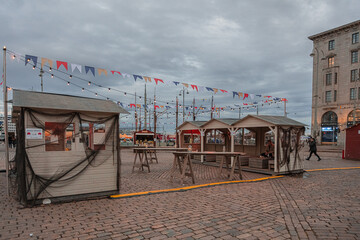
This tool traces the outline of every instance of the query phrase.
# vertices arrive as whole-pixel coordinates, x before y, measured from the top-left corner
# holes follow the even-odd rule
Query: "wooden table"
[[[191,177],[193,184],[195,183],[194,174],[192,169],[191,156],[194,155],[205,155],[222,156],[221,163],[220,161],[218,177],[220,179],[224,164],[225,162],[227,171],[230,170],[229,176],[229,180],[232,180],[234,176],[234,170],[237,163],[239,170],[239,176],[241,180],[242,178],[241,169],[240,156],[247,155],[242,152],[185,152],[173,152],[174,156],[173,166],[171,173],[171,182],[178,166],[180,173],[181,184],[186,176]],[[231,158],[234,157],[234,161],[231,167]],[[230,169],[229,167],[230,164]],[[187,170],[188,167],[188,172]]]
[[[134,172],[135,167],[137,167],[143,171],[144,171],[144,167],[148,167],[148,172],[150,172],[150,164],[148,163],[153,163],[154,159],[158,164],[158,160],[156,152],[159,151],[167,151],[171,152],[178,151],[188,151],[188,149],[186,148],[156,148],[152,147],[144,148],[146,147],[142,147],[140,148],[133,148],[133,150],[135,154],[132,172]],[[139,164],[136,163],[138,158],[139,160]]]

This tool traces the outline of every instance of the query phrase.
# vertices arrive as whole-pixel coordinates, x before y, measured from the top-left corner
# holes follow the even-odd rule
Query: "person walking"
[[[310,160],[311,157],[313,153],[318,157],[318,161],[322,160],[321,159],[317,153],[317,151],[316,142],[314,138],[310,138],[309,144],[310,150],[309,148],[310,154],[308,158],[306,158],[306,160]]]

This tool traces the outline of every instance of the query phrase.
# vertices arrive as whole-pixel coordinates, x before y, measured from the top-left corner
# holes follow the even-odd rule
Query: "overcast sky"
[[[329,0],[325,1],[311,0],[252,0],[232,1],[228,0],[180,1],[167,0],[129,1],[34,1],[3,1],[0,7],[0,44],[6,45],[7,49],[22,55],[28,54],[38,57],[38,64],[44,58],[82,65],[83,73],[85,65],[108,70],[108,76],[93,76],[71,71],[71,66],[66,73],[75,76],[71,79],[64,73],[52,71],[56,78],[51,79],[49,74],[44,74],[44,91],[96,98],[95,93],[126,104],[134,103],[134,97],[130,94],[144,95],[144,81],[110,74],[110,69],[126,73],[163,79],[167,84],[147,83],[148,94],[153,98],[156,85],[157,104],[174,106],[175,97],[183,87],[172,84],[173,81],[214,88],[228,90],[229,94],[219,92],[213,95],[216,107],[236,106],[244,103],[261,102],[264,98],[245,99],[233,98],[232,91],[288,99],[287,106],[288,117],[310,125],[311,115],[312,58],[308,55],[312,52],[312,42],[306,37],[359,19],[360,2],[356,0],[349,1]],[[17,89],[40,91],[39,69],[34,70],[30,66],[7,57],[7,85]],[[197,106],[210,107],[211,91],[197,92],[190,87],[185,99],[185,105],[190,106],[195,96]],[[284,115],[284,103],[259,105],[259,114]],[[173,131],[175,119],[171,114],[175,110],[169,110],[169,114],[162,114],[160,121],[168,131]],[[238,117],[239,113],[226,107],[226,111],[220,113],[220,117]],[[128,92],[126,96],[122,93],[99,88],[93,85],[88,86],[87,81],[113,89]],[[257,113],[254,108],[241,110],[242,116]],[[198,120],[209,120],[210,113],[198,115]],[[131,127],[132,117],[121,119]],[[87,90],[81,92],[81,86]]]

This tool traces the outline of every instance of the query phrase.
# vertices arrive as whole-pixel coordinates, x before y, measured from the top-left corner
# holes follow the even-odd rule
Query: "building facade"
[[[313,50],[311,54],[313,58],[312,105],[312,111],[311,134],[316,137],[318,142],[322,144],[330,144],[343,146],[345,141],[345,129],[360,122],[360,63],[359,59],[360,45],[359,37],[360,27],[360,20],[332,29],[310,36],[309,39],[313,41]]]

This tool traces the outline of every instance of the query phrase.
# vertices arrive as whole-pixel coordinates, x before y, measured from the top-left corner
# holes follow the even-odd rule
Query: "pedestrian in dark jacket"
[[[310,156],[311,157],[313,153],[318,157],[318,161],[322,160],[321,159],[317,153],[317,151],[316,142],[314,138],[310,138],[309,144],[310,150],[309,148],[310,154],[308,158],[306,158],[306,160],[310,160]]]

